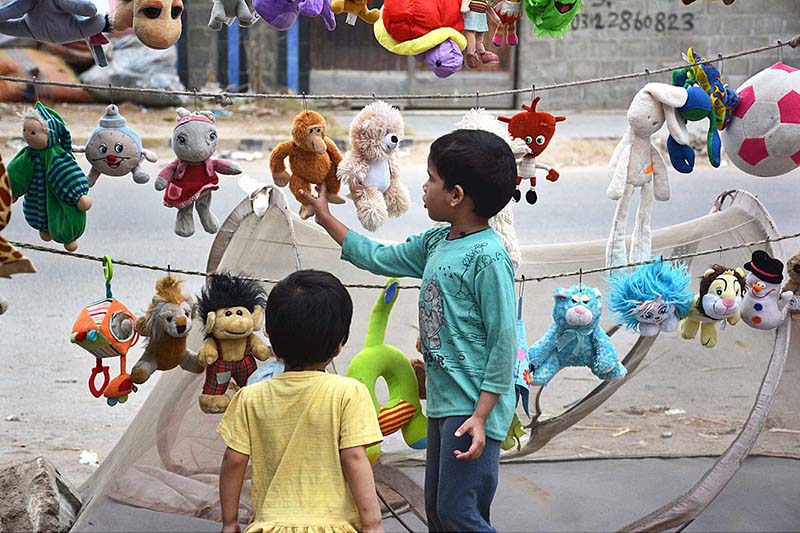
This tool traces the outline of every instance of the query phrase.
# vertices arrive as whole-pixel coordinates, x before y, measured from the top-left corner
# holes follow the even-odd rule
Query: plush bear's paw
[[[139,367],[135,367],[131,373],[131,379],[133,383],[138,384],[143,384],[148,380],[150,376],[147,371],[143,368]]]
[[[224,413],[230,403],[230,399],[226,394],[220,395],[213,395],[201,394],[199,397],[199,404],[200,408],[204,413],[211,414]]]

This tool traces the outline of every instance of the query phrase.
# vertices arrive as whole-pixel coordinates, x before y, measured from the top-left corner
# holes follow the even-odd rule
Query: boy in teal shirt
[[[317,199],[306,195],[304,199],[314,210],[317,222],[342,246],[342,258],[358,267],[380,275],[420,278],[419,317],[421,344],[427,372],[428,443],[425,486],[426,511],[430,531],[493,531],[489,521],[490,506],[497,486],[500,444],[506,435],[514,413],[513,370],[516,350],[514,273],[512,263],[497,234],[489,227],[488,220],[509,203],[516,186],[516,163],[509,147],[499,136],[480,130],[457,130],[434,141],[428,160],[428,180],[423,187],[423,201],[431,220],[449,223],[392,246],[382,245],[348,229],[329,212],[324,185]]]

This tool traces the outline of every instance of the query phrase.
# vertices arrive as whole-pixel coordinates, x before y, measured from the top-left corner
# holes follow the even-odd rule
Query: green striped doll
[[[89,188],[87,178],[75,160],[72,150],[71,135],[63,120],[56,112],[37,101],[34,108],[23,113],[23,137],[28,146],[19,151],[7,167],[14,199],[24,196],[23,210],[24,216],[29,225],[40,232],[41,238],[46,241],[53,240],[62,244],[69,251],[75,251],[78,246],[78,240],[84,232],[86,224],[86,212],[91,206],[91,199],[87,196]]]

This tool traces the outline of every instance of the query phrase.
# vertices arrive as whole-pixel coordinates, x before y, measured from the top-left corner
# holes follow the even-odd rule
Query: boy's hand
[[[473,460],[477,459],[481,456],[486,444],[485,427],[485,419],[474,415],[469,418],[459,427],[455,433],[455,437],[460,437],[465,434],[470,434],[472,437],[472,442],[467,452],[463,452],[459,450],[454,450],[455,457],[459,460]]]
[[[318,195],[317,198],[301,189],[299,192],[301,197],[303,197],[307,202],[308,207],[312,209],[315,215],[315,220],[318,224],[323,225],[327,217],[330,217],[330,213],[327,195],[327,189],[324,183],[320,186],[316,186],[316,190]]]
[[[238,522],[229,525],[223,524],[222,531],[222,533],[241,533],[241,530],[239,525]]]

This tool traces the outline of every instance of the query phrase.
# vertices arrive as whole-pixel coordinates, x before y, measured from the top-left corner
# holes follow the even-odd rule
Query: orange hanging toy
[[[124,304],[113,298],[111,287],[111,280],[113,276],[113,265],[110,258],[106,255],[103,265],[106,282],[106,298],[91,303],[82,309],[72,329],[71,341],[93,354],[96,358],[96,365],[91,374],[88,384],[90,391],[97,399],[104,395],[109,406],[127,402],[128,394],[138,391],[126,369],[126,357],[128,350],[138,341],[139,336],[135,329],[136,317]],[[102,358],[120,357],[120,374],[111,381],[108,366],[103,365]],[[97,387],[97,376],[103,374],[102,384]]]

